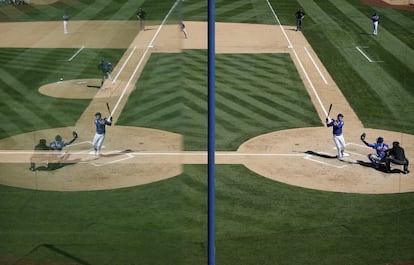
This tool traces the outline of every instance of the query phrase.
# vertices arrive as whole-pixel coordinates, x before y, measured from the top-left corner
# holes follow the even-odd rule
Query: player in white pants
[[[333,139],[337,149],[338,153],[337,158],[340,160],[342,160],[345,154],[345,141],[343,135],[342,129],[344,125],[343,117],[344,117],[342,113],[337,114],[337,120],[330,119],[329,116],[326,120],[327,126],[329,127],[333,127]]]
[[[69,33],[68,30],[68,25],[69,17],[67,13],[66,12],[65,10],[63,17],[63,24],[64,34],[68,34]]]
[[[102,116],[100,112],[95,113],[95,118],[94,123],[96,127],[96,132],[92,142],[93,148],[94,146],[95,156],[98,157],[101,155],[101,148],[102,148],[105,137],[106,129],[106,125],[112,126],[112,117],[109,117],[109,119],[100,117]]]

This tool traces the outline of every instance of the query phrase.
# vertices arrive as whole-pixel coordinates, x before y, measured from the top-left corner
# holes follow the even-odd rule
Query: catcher
[[[387,154],[387,150],[388,152],[389,146],[385,143],[384,142],[384,138],[382,137],[378,137],[376,141],[376,143],[371,144],[365,141],[366,135],[366,133],[362,133],[360,137],[361,141],[366,145],[376,150],[376,154],[368,154],[368,157],[371,162],[373,168],[379,168],[381,164],[385,165]]]
[[[73,143],[78,137],[77,131],[73,131],[72,134],[73,138],[71,141],[67,142],[63,141],[62,137],[60,135],[56,135],[55,137],[55,141],[51,142],[49,146],[54,152],[54,158],[55,162],[57,160],[57,165],[60,166],[62,162],[63,162],[68,159],[69,156],[67,152],[61,152],[64,147],[69,145]],[[53,164],[53,166],[56,166],[56,164]]]
[[[41,138],[38,145],[35,146],[35,150],[52,151],[54,152],[48,155],[37,153],[32,156],[30,170],[35,172],[36,168],[35,162],[46,162],[48,169],[56,168],[56,165],[59,165],[66,160],[69,156],[66,152],[62,152],[63,148],[73,143],[78,137],[77,131],[73,131],[72,134],[73,138],[71,141],[65,142],[60,135],[55,135],[55,140],[51,142],[47,147],[46,140]],[[52,161],[54,163],[48,163]]]

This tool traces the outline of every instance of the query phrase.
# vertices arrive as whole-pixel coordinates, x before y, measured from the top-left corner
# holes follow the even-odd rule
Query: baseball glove
[[[365,132],[361,134],[360,138],[363,142],[365,140],[366,134]]]
[[[75,140],[76,139],[78,138],[78,135],[76,131],[73,131],[72,134]]]

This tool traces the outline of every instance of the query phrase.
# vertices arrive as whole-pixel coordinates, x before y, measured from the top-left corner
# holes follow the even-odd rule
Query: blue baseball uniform
[[[100,114],[99,112],[95,114],[96,119],[94,120],[94,124],[96,127],[96,131],[92,144],[94,148],[96,158],[97,157],[99,157],[101,153],[101,149],[105,138],[106,128],[107,125],[110,126],[112,125],[112,116],[108,119],[104,118],[101,118],[101,112]]]
[[[98,70],[99,68],[102,72],[102,78],[100,86],[100,88],[103,88],[103,85],[106,78],[109,78],[112,82],[113,80],[111,76],[111,73],[113,69],[113,64],[104,59],[102,59],[100,64],[98,66]]]
[[[365,145],[376,150],[376,154],[368,154],[368,157],[371,162],[373,167],[378,168],[380,163],[384,163],[386,160],[387,152],[389,148],[389,147],[385,142],[384,144],[384,140],[382,137],[378,137],[376,143],[368,143],[363,139],[365,138],[361,138]]]
[[[373,35],[377,35],[378,33],[378,26],[379,20],[379,16],[376,12],[372,15],[371,20],[372,18],[373,28]]]
[[[338,120],[331,120],[327,119],[327,127],[333,127],[333,139],[336,146],[338,152],[337,157],[337,158],[341,160],[343,158],[345,149],[345,141],[343,135],[343,131],[344,121],[342,120],[343,116],[340,112],[337,116]]]

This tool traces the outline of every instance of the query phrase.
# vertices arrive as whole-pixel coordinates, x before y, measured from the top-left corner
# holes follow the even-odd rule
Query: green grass
[[[218,54],[216,58],[217,71],[216,82],[216,138],[218,150],[235,150],[245,141],[260,134],[290,128],[317,126],[321,124],[304,86],[288,54]],[[185,150],[207,150],[207,90],[206,51],[194,50],[187,50],[180,54],[152,54],[137,84],[137,88],[131,96],[117,123],[121,125],[136,126],[161,129],[178,133],[184,135]]]
[[[0,87],[5,88],[0,90],[0,96],[2,103],[0,107],[0,118],[3,122],[0,131],[0,139],[22,133],[49,128],[73,126],[88,105],[91,100],[77,100],[52,98],[42,95],[38,91],[39,87],[46,84],[56,82],[62,77],[66,80],[86,78],[101,79],[101,74],[97,68],[101,58],[106,58],[115,64],[121,57],[125,50],[121,49],[108,49],[102,50],[84,49],[81,56],[70,62],[66,61],[79,49],[0,49],[0,65],[4,65],[0,69]]]
[[[183,174],[171,179],[137,187],[107,191],[85,192],[43,192],[0,186],[0,258],[11,256],[35,260],[50,260],[72,264],[207,264],[207,252],[207,167],[203,165],[186,165]],[[219,165],[216,169],[216,236],[217,264],[286,264],[373,265],[396,264],[414,261],[413,193],[390,195],[365,195],[323,192],[295,187],[265,179],[238,165]],[[283,24],[295,25],[294,13],[300,5],[305,9],[304,34],[366,127],[414,133],[413,26],[412,13],[363,5],[359,0],[273,1],[271,3]],[[217,147],[221,150],[234,150],[245,140],[262,133],[289,128],[321,125],[289,56],[281,54],[263,55],[219,54],[217,58]],[[61,61],[70,57],[77,49],[0,49],[0,139],[28,131],[73,125],[90,100],[66,100],[49,98],[36,93],[40,85],[56,81],[62,74],[68,79],[101,77],[95,66],[103,56],[116,63],[125,51],[85,49],[72,65]],[[119,120],[119,124],[158,128],[184,134],[186,151],[206,149],[206,51],[189,50],[181,54],[153,54]],[[89,19],[133,20],[135,11],[141,5],[146,9],[150,23],[156,23],[164,18],[175,1],[59,1],[51,6],[0,6],[0,21],[59,20],[66,9],[74,20]],[[217,0],[217,21],[274,24],[275,20],[265,1],[251,0],[245,1]],[[186,20],[206,20],[207,1],[184,1],[183,10],[174,10],[170,21],[177,21],[183,14]],[[380,11],[381,19],[378,38],[367,35],[371,29],[369,17],[375,10]],[[384,63],[370,64],[354,48],[367,45],[366,54]]]
[[[206,166],[185,166],[185,172],[175,178],[139,187],[95,192],[46,192],[0,187],[2,197],[0,222],[2,239],[0,245],[2,252],[33,259],[44,259],[52,257],[57,261],[74,262],[81,259],[86,264],[206,264],[207,189]],[[412,203],[414,194],[386,195],[362,195],[325,192],[303,189],[265,179],[237,165],[217,166],[216,196],[217,264],[223,264],[345,264],[380,264],[411,260],[414,247],[412,219],[413,212]]]

